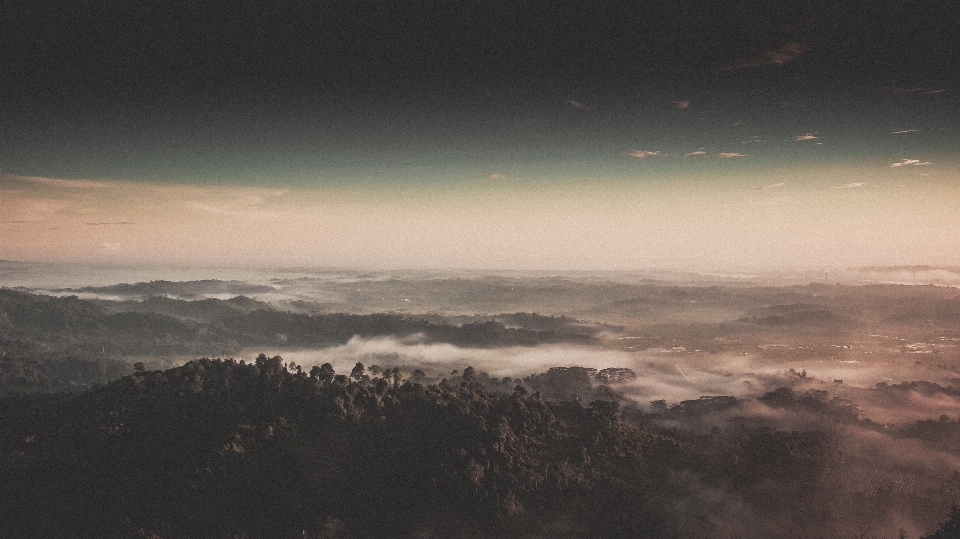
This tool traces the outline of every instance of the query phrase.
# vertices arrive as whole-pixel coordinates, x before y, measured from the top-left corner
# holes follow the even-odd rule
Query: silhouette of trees
[[[364,364],[358,361],[351,371],[350,378],[354,379],[355,381],[360,382],[366,377],[366,370]]]
[[[400,368],[390,369],[393,385],[380,377],[375,384],[335,374],[329,363],[312,369],[308,378],[281,369],[282,359],[262,354],[250,365],[230,360],[201,359],[167,371],[141,371],[86,394],[59,397],[46,408],[21,407],[21,413],[44,421],[14,421],[15,415],[0,413],[0,489],[18,494],[0,497],[0,536],[73,537],[274,537],[404,537],[423,533],[424,525],[445,536],[464,535],[456,530],[483,530],[482,535],[528,536],[543,523],[560,515],[575,515],[592,534],[611,536],[611,520],[601,516],[602,491],[617,485],[619,503],[644,516],[619,519],[617,525],[634,534],[666,529],[666,519],[650,508],[646,459],[656,452],[651,437],[595,404],[590,410],[576,403],[547,401],[531,396],[488,393],[478,382],[444,386],[404,383]]]
[[[960,539],[960,509],[954,503],[950,509],[950,513],[946,521],[940,523],[937,530],[931,534],[923,536],[921,539]]]

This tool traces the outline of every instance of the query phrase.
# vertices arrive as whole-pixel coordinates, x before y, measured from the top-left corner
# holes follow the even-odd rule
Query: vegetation
[[[86,393],[6,397],[0,404],[0,536],[66,537],[243,538],[362,537],[541,537],[545,531],[556,537],[851,537],[864,520],[883,518],[862,508],[887,503],[878,493],[852,497],[837,481],[845,462],[838,431],[828,427],[787,431],[738,419],[703,430],[696,427],[696,419],[738,410],[746,402],[730,397],[705,398],[647,411],[622,410],[619,401],[554,399],[517,384],[511,392],[489,391],[478,380],[483,377],[468,366],[459,377],[428,386],[405,380],[400,369],[381,369],[377,376],[358,363],[348,379],[325,364],[306,373],[277,356],[260,355],[253,363],[204,358],[164,372],[142,370]],[[759,399],[774,409],[796,410],[856,425],[859,420],[846,403],[817,394],[798,395],[784,388]],[[572,367],[534,378],[553,395],[591,372]],[[956,510],[932,537],[952,537]],[[676,420],[685,420],[691,428],[676,428]],[[952,494],[940,491],[941,502]]]
[[[364,337],[421,335],[426,342],[441,342],[467,347],[530,346],[546,343],[591,343],[591,335],[570,330],[513,328],[496,321],[470,322],[457,326],[390,314],[334,314],[310,315],[272,310],[264,304],[248,299],[186,301],[152,297],[142,302],[109,302],[79,299],[75,296],[53,297],[0,288],[0,394],[18,391],[44,391],[80,388],[114,379],[132,371],[121,358],[134,357],[172,357],[233,354],[245,347],[290,346],[322,347],[343,344],[356,336]]]
[[[509,536],[537,536],[543,528],[560,537],[668,536],[673,533],[661,493],[675,441],[622,421],[615,402],[552,401],[518,390],[511,394],[489,393],[468,374],[459,382],[427,386],[378,378],[359,382],[319,369],[310,374],[288,372],[280,358],[262,356],[253,364],[203,359],[166,371],[139,372],[83,395],[8,399],[3,402],[0,482],[6,495],[2,497],[0,536],[71,537],[306,537]]]

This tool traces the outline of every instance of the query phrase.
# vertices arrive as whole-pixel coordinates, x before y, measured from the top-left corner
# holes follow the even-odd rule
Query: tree
[[[365,376],[365,372],[366,370],[364,364],[358,361],[355,366],[352,370],[350,376],[352,378],[358,382],[362,381]]]
[[[628,368],[606,368],[599,371],[595,376],[597,380],[603,383],[613,383],[626,381],[636,379],[637,377],[636,373],[632,370]]]
[[[333,379],[335,372],[331,364],[329,363],[325,363],[319,367],[315,366],[311,369],[310,374],[311,377],[319,380],[325,384],[329,384]]]
[[[395,367],[392,371],[392,375],[394,382],[394,387],[398,389],[400,381],[402,381],[404,377],[398,367]]]
[[[261,374],[275,374],[279,373],[284,369],[282,357],[278,355],[271,358],[269,358],[261,352],[255,360],[255,364]]]
[[[941,523],[936,531],[932,534],[920,538],[923,539],[960,539],[960,509],[955,503],[951,507],[949,518],[945,522]]]
[[[145,364],[142,362],[138,362],[134,363],[134,369],[137,371],[144,371],[145,369]]]

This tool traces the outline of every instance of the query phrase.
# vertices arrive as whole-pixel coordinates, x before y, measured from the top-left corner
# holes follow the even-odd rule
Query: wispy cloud
[[[95,189],[113,187],[117,183],[82,179],[67,179],[51,178],[31,176],[21,176],[4,174],[0,174],[0,179],[37,184],[41,184],[55,187],[73,189]]]
[[[566,98],[565,102],[579,110],[592,110],[592,107],[589,106],[572,99]]]
[[[903,129],[899,130],[895,130],[890,132],[892,134],[904,134],[917,132],[921,131],[918,129]]]
[[[667,155],[659,151],[651,151],[636,150],[628,152],[623,152],[622,156],[625,155],[641,159],[653,156],[663,156]]]
[[[833,186],[834,189],[838,189],[857,188],[865,186],[866,184],[862,182],[852,182],[854,183],[850,183],[840,186]]]
[[[796,142],[810,140],[814,140],[820,138],[814,133],[805,133],[802,135],[794,136],[793,139]]]
[[[809,47],[803,43],[797,42],[789,42],[774,48],[761,50],[750,56],[728,65],[721,68],[723,70],[729,70],[770,66],[781,66],[793,61],[800,57]]]
[[[111,251],[115,251],[120,250],[121,246],[121,242],[103,242],[102,245],[103,249]]]
[[[745,157],[748,155],[743,153],[735,152],[722,152],[709,154],[703,149],[699,149],[692,152],[688,152],[684,154],[684,157],[694,157],[699,156],[713,158],[726,158]]]
[[[677,100],[672,102],[677,109],[681,110],[685,110],[689,108],[691,103],[690,101],[686,100]]]
[[[87,222],[86,225],[98,226],[103,225],[133,225],[138,223],[129,221],[117,221],[113,222]]]
[[[754,187],[753,189],[759,190],[763,190],[780,187],[786,185],[785,181],[779,183],[774,184],[758,187]]]
[[[942,93],[948,91],[946,88],[936,88],[934,89],[922,87],[913,87],[909,88],[899,87],[883,87],[878,90],[885,93],[902,94],[904,93],[909,94],[920,94],[929,95]]]
[[[901,161],[897,162],[891,164],[890,167],[913,166],[919,166],[932,164],[929,162],[922,162],[917,159],[902,159]]]
[[[10,193],[0,197],[0,211],[8,222],[47,222],[55,218],[58,214],[70,206],[67,202],[50,198],[40,198],[24,197]]]

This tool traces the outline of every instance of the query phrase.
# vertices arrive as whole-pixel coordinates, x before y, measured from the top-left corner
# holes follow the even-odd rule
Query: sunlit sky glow
[[[41,8],[25,10],[17,30],[4,38],[0,117],[0,257],[7,260],[288,264],[430,268],[623,269],[666,266],[695,268],[845,265],[960,264],[960,102],[949,41],[954,28],[929,15],[905,20],[898,11],[882,14],[872,22],[815,2],[783,15],[760,3],[685,3],[699,17],[641,15],[632,4],[564,5],[547,18],[493,3],[440,13],[432,23],[416,19],[422,5],[386,2],[372,15],[363,1],[298,12],[231,14],[169,10],[147,2],[141,14],[80,12],[52,18]],[[49,44],[32,33],[41,27],[61,37]],[[484,27],[509,20],[514,37]],[[594,18],[594,10],[615,9],[621,16]],[[272,39],[249,38],[251,26]]]

